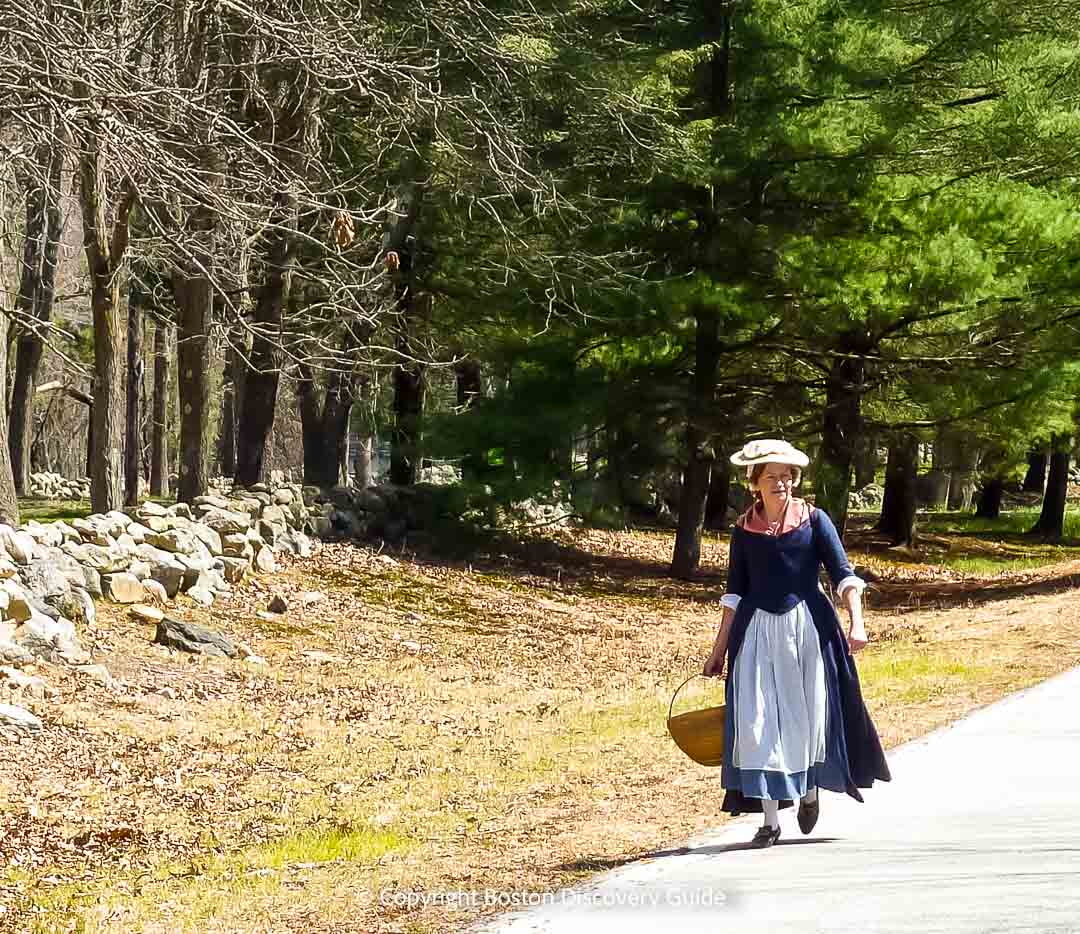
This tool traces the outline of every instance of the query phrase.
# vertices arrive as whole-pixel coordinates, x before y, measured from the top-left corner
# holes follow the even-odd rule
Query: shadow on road
[[[690,847],[683,847],[620,857],[586,857],[556,865],[554,869],[567,872],[598,872],[615,869],[632,864],[666,858],[683,856],[718,855],[755,849],[747,840],[746,842]],[[825,837],[811,837],[788,839],[782,838],[774,845],[785,846],[816,844],[824,844],[836,842],[841,838]]]

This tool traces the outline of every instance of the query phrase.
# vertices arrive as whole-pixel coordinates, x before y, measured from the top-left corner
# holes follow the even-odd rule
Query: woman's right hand
[[[719,653],[714,649],[705,663],[703,670],[703,675],[707,677],[722,677],[726,658],[726,651],[720,651]]]

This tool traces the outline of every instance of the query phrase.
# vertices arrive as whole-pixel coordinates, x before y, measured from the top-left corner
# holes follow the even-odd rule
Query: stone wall
[[[48,499],[62,499],[66,500],[89,499],[90,495],[90,478],[68,479],[57,473],[40,472],[31,474],[28,495]]]
[[[80,665],[88,660],[78,642],[78,627],[94,621],[94,599],[101,597],[120,603],[163,603],[181,593],[205,607],[252,571],[273,572],[276,568],[275,552],[307,557],[314,547],[308,535],[312,517],[298,486],[256,487],[233,496],[210,495],[198,498],[191,506],[182,503],[166,507],[150,501],[133,508],[66,522],[28,522],[16,529],[0,524],[0,663],[21,664],[37,657]]]

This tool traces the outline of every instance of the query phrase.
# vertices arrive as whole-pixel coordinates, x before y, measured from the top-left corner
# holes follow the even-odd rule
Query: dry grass
[[[36,932],[437,932],[461,930],[484,910],[394,904],[408,892],[547,890],[667,846],[718,823],[719,776],[682,758],[665,733],[664,718],[673,687],[701,665],[715,631],[719,578],[709,572],[693,585],[673,582],[663,575],[668,534],[598,532],[465,566],[397,560],[348,546],[328,547],[319,558],[242,592],[211,613],[188,608],[184,614],[245,640],[271,663],[264,669],[233,661],[192,661],[150,646],[148,629],[106,609],[91,642],[124,688],[115,694],[56,668],[45,674],[62,692],[61,701],[33,705],[50,724],[46,736],[9,747],[0,761],[0,813],[4,822],[1,926]],[[859,660],[864,689],[885,742],[895,744],[1080,661],[1080,612],[1066,592],[998,600],[983,592],[978,603],[949,593],[943,610],[882,610],[869,616],[876,642]],[[289,596],[294,608],[278,622],[257,619],[271,589]],[[717,538],[706,542],[706,561],[722,564],[726,544]],[[317,587],[330,599],[301,609],[297,594]]]

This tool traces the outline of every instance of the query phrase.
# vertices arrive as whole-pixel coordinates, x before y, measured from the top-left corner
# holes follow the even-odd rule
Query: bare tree
[[[126,423],[124,468],[125,478],[125,504],[131,506],[138,505],[140,492],[142,446],[141,441],[142,399],[144,370],[143,353],[144,307],[146,303],[146,288],[138,278],[133,276],[130,283],[128,299],[126,388]]]
[[[417,172],[407,180],[408,198],[388,183],[412,154],[436,143],[445,184],[498,224],[500,211],[550,197],[554,188],[532,174],[513,121],[523,122],[514,94],[536,69],[535,59],[505,41],[544,19],[526,0],[495,11],[466,0],[449,0],[436,8],[362,5],[360,1],[230,5],[138,0],[78,0],[72,4],[0,0],[0,147],[5,158],[53,197],[59,182],[34,154],[46,149],[73,164],[86,255],[94,332],[92,500],[96,511],[120,506],[123,441],[121,286],[134,259],[172,283],[179,330],[182,498],[205,491],[209,398],[204,349],[217,327],[242,329],[250,340],[244,384],[237,400],[236,479],[246,485],[264,479],[263,453],[273,425],[281,373],[303,367],[339,387],[334,449],[347,419],[350,381],[363,365],[397,368],[401,429],[413,431],[422,406],[425,348],[416,333],[430,301],[418,286],[414,207],[423,181]],[[162,359],[158,342],[151,488],[164,490]],[[360,233],[344,245],[329,233],[342,215]],[[388,220],[403,235],[388,248],[380,241]],[[339,340],[342,327],[370,336],[361,342]],[[394,271],[381,262],[390,251],[402,261]],[[411,135],[415,127],[430,128],[423,144]],[[402,434],[399,453],[416,442]]]
[[[171,354],[171,325],[159,317],[155,325],[154,338],[154,366],[151,447],[150,491],[152,495],[163,496],[169,494],[169,472],[167,443],[168,431],[169,381]]]
[[[52,316],[56,283],[58,248],[63,231],[63,218],[61,206],[63,155],[61,149],[46,144],[37,148],[35,159],[41,167],[41,174],[28,174],[27,181],[23,262],[17,306],[22,322],[17,329],[16,356],[14,368],[9,429],[9,445],[16,490],[21,494],[27,493],[31,468],[31,441],[34,397],[45,341],[42,330],[48,326]]]

